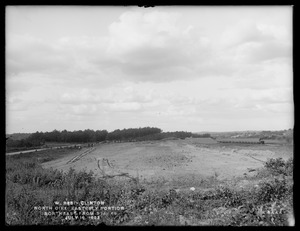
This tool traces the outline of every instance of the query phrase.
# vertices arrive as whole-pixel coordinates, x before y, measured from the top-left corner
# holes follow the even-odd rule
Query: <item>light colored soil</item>
[[[72,155],[42,164],[44,168],[51,168],[66,171],[71,167],[77,170],[92,170],[96,175],[101,177],[102,173],[99,168],[100,167],[106,174],[111,175],[126,173],[134,177],[139,176],[141,180],[147,180],[164,179],[168,182],[191,177],[204,179],[210,177],[214,177],[220,180],[231,179],[235,177],[252,176],[256,171],[249,172],[250,169],[255,169],[263,167],[263,162],[270,158],[274,158],[281,157],[285,160],[293,156],[293,147],[282,145],[260,145],[251,144],[247,145],[235,144],[219,144],[210,140],[206,143],[199,139],[188,139],[184,140],[175,140],[123,143],[100,144],[91,149],[83,148],[81,152],[77,152]]]

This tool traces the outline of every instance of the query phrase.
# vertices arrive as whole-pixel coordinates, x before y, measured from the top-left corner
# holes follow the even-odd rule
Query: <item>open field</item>
[[[268,159],[281,157],[286,160],[294,155],[292,146],[286,145],[280,145],[230,144],[219,144],[215,140],[207,138],[194,138],[182,140],[150,141],[129,143],[121,143],[99,144],[92,149],[84,149],[81,151],[84,155],[79,156],[78,152],[72,155],[42,164],[43,168],[51,168],[66,171],[70,168],[77,170],[93,171],[98,176],[102,178],[103,174],[98,168],[99,163],[103,165],[102,170],[109,175],[114,175],[122,173],[127,173],[131,176],[139,176],[140,180],[147,182],[162,179],[166,180],[166,185],[180,183],[180,179],[192,177],[199,179],[204,179],[208,177],[216,177],[221,180],[248,175],[253,175],[255,171],[249,172],[249,169],[255,169],[263,167],[263,163]],[[77,156],[76,161],[69,161]],[[107,163],[103,163],[103,159],[107,159]],[[177,184],[178,187],[182,186]]]

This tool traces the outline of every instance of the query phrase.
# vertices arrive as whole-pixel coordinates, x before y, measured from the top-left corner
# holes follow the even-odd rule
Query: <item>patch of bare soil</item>
[[[128,143],[100,144],[92,148],[85,148],[80,152],[72,156],[65,157],[57,160],[44,163],[43,168],[52,168],[66,171],[71,167],[77,170],[93,171],[98,177],[117,175],[125,177],[139,177],[140,180],[153,181],[157,179],[163,179],[167,182],[180,182],[183,184],[189,184],[181,180],[195,182],[210,177],[219,180],[225,180],[237,177],[247,177],[255,175],[257,169],[263,167],[264,162],[269,158],[275,158],[280,157],[287,159],[293,155],[293,151],[292,147],[282,146],[252,145],[237,145],[233,144],[227,145],[212,143],[203,143],[203,140],[190,140],[171,140]],[[190,176],[194,176],[192,180]]]

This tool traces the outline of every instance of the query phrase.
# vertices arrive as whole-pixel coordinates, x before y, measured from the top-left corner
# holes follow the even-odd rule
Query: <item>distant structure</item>
[[[255,141],[252,140],[251,142],[249,139],[237,139],[231,138],[233,139],[225,139],[217,140],[217,142],[222,143],[234,143],[249,144],[265,144],[265,142],[260,138],[259,140]]]

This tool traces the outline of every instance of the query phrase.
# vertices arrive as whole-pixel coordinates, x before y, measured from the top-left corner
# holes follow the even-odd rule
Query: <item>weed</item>
[[[291,176],[293,173],[293,158],[291,158],[286,161],[285,161],[281,158],[274,159],[272,158],[265,163],[265,168],[271,171],[273,174],[278,175],[282,174],[287,176]]]
[[[219,174],[215,172],[211,180],[195,178],[191,180],[193,184],[187,180],[183,182],[186,186],[191,185],[196,186],[209,186],[213,188],[205,191],[198,190],[192,191],[177,191],[173,189],[164,189],[160,187],[153,187],[149,182],[145,185],[133,178],[124,178],[127,180],[119,180],[112,178],[96,178],[93,172],[77,171],[71,168],[66,172],[42,168],[40,162],[30,156],[26,157],[7,158],[6,169],[6,221],[8,225],[33,224],[61,225],[66,223],[58,216],[44,216],[34,210],[34,206],[55,205],[55,201],[63,201],[67,200],[78,201],[104,201],[106,205],[115,205],[122,206],[127,209],[103,217],[98,220],[87,219],[68,221],[67,223],[73,225],[99,224],[103,222],[107,225],[191,225],[198,224],[242,226],[249,225],[288,225],[288,215],[293,205],[293,184],[292,180],[293,164],[292,159],[285,161],[281,159],[272,159],[265,163],[265,169],[268,173],[263,177],[256,190],[236,190],[228,184],[227,186],[217,186]],[[166,179],[151,183],[163,185]],[[67,212],[72,212],[70,207]],[[275,173],[275,177],[270,177]]]

